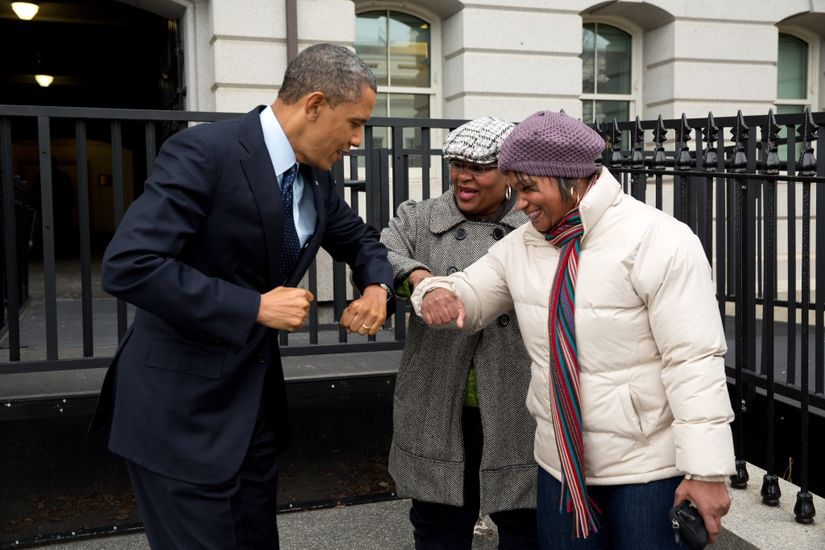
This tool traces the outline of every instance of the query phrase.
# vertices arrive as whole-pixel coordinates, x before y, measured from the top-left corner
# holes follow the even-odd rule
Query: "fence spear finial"
[[[612,153],[610,160],[610,166],[621,166],[623,159],[621,147],[621,132],[616,119],[614,117],[610,131],[610,137]]]
[[[639,169],[644,167],[644,154],[643,150],[644,144],[644,131],[641,125],[639,116],[637,115],[635,120],[635,124],[632,132],[633,150],[631,156],[631,168]]]
[[[764,159],[763,174],[774,175],[779,173],[780,162],[777,150],[777,134],[780,129],[775,120],[773,109],[769,109],[768,115],[764,126],[761,127],[761,137]]]
[[[816,176],[816,160],[813,149],[812,143],[817,137],[817,131],[819,127],[814,121],[809,109],[805,107],[803,121],[797,131],[799,137],[803,145],[799,160],[799,167],[797,171],[798,175],[805,176]]]
[[[680,124],[676,135],[679,146],[679,151],[675,166],[677,170],[689,170],[691,165],[690,153],[687,144],[691,139],[692,128],[689,125],[685,113],[682,113]]]
[[[703,168],[707,171],[714,171],[717,167],[718,157],[715,145],[718,138],[719,128],[715,125],[715,121],[712,112],[708,112],[707,125],[704,131],[704,136],[703,140],[706,144],[702,162]]]
[[[664,170],[666,167],[666,157],[663,143],[667,140],[666,135],[667,130],[664,125],[661,114],[660,114],[657,121],[657,125],[654,131],[654,140],[655,146],[653,156],[653,168],[656,170]]]
[[[744,121],[741,110],[738,110],[736,123],[731,129],[731,136],[734,141],[734,154],[732,164],[732,171],[736,173],[741,173],[747,171],[747,158],[746,149],[749,138],[748,132],[749,128]]]

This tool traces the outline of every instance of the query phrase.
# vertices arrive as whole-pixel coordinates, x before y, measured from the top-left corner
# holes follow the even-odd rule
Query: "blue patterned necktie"
[[[283,243],[281,259],[281,276],[282,282],[286,281],[296,264],[300,253],[300,242],[296,231],[293,214],[293,186],[297,172],[297,164],[294,164],[283,174],[280,186],[283,209]]]

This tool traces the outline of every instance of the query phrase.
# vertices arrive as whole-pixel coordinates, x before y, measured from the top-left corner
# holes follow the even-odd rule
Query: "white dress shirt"
[[[264,139],[279,185],[280,185],[284,172],[297,163],[295,155],[284,132],[275,116],[270,105],[261,111],[260,116]],[[315,231],[317,216],[313,194],[299,170],[293,185],[293,217],[299,241],[302,247]]]

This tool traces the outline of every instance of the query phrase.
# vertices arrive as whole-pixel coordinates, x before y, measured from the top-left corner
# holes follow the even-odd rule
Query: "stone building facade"
[[[507,1],[412,0],[393,2],[365,0],[124,0],[130,4],[179,20],[183,31],[187,109],[238,112],[272,101],[289,57],[290,37],[298,49],[323,40],[353,47],[375,68],[382,85],[376,115],[463,118],[492,114],[518,121],[538,109],[560,109],[585,119],[596,117],[676,118],[684,112],[690,117],[705,116],[708,112],[762,114],[772,107],[782,112],[825,109],[825,0],[612,0],[519,0]]]

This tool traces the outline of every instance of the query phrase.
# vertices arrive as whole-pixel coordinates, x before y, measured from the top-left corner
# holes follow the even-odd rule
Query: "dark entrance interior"
[[[185,94],[179,21],[134,6],[159,6],[160,2],[100,0],[33,1],[39,8],[33,20],[22,20],[14,13],[11,1],[0,2],[0,51],[5,52],[0,68],[0,105],[24,105],[93,108],[115,108],[161,110],[183,109]],[[79,210],[74,121],[56,117],[49,120],[52,192],[55,232],[55,254],[59,259],[76,258],[79,250]],[[18,232],[28,239],[29,247],[19,251],[18,256],[38,261],[42,257],[40,159],[37,119],[11,116],[9,120],[13,147],[12,170],[15,182],[16,203],[27,208],[17,213],[25,225]],[[112,129],[110,123],[92,120],[86,123],[92,248],[95,255],[99,254],[114,230],[111,184],[113,178],[112,155]],[[124,121],[120,128],[127,203],[140,193],[145,173],[144,126],[140,123]],[[34,77],[39,74],[53,75],[53,82],[47,87],[39,86]],[[161,127],[158,141],[175,128]]]
[[[0,104],[100,107],[156,109],[182,109],[185,92],[181,76],[182,66],[178,22],[114,0],[61,0],[39,2],[39,11],[31,21],[20,20],[14,13],[8,1],[0,3],[0,51],[4,51],[3,62],[0,66]],[[45,88],[37,84],[34,77],[37,73],[55,76],[53,83]]]

